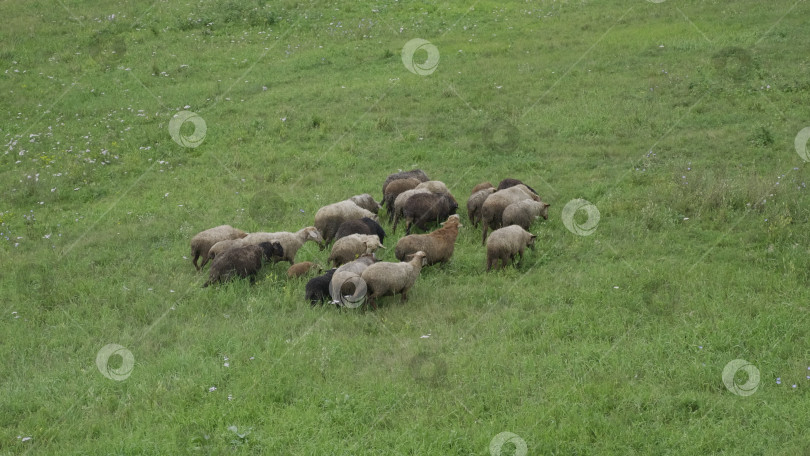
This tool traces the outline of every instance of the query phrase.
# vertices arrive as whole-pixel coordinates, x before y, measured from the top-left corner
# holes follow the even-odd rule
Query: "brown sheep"
[[[262,265],[262,259],[269,261],[284,255],[281,245],[277,242],[263,242],[258,245],[248,245],[232,248],[217,256],[212,263],[209,275],[209,279],[202,286],[206,287],[213,283],[222,282],[226,281],[236,276],[244,278],[249,277],[251,283],[255,283],[255,278]]]
[[[426,252],[419,251],[415,253],[410,261],[397,263],[385,262],[374,263],[362,272],[361,278],[367,287],[368,293],[368,301],[373,308],[377,310],[376,299],[381,296],[394,295],[401,292],[403,302],[407,300],[407,294],[409,290],[414,284],[419,275],[422,267],[426,262]]]
[[[511,204],[505,208],[502,217],[503,226],[516,225],[521,226],[524,230],[528,230],[535,219],[541,216],[548,221],[548,209],[550,205],[541,201],[536,201],[528,199],[516,202]]]
[[[490,187],[479,190],[471,195],[467,202],[467,209],[468,217],[474,227],[477,228],[481,220],[481,209],[486,199],[496,191],[494,187]]]
[[[414,178],[418,179],[421,182],[428,181],[429,179],[427,175],[423,171],[419,169],[415,169],[410,171],[400,172],[391,174],[387,177],[382,186],[382,192],[383,196],[386,192],[386,189],[390,182],[397,179]]]
[[[410,234],[411,229],[414,225],[425,232],[431,224],[436,223],[455,213],[458,206],[447,194],[422,193],[416,194],[409,198],[403,208],[403,213],[406,223],[406,234]]]
[[[489,196],[484,202],[481,210],[482,232],[482,245],[485,245],[488,229],[496,229],[502,227],[502,216],[503,212],[507,206],[515,202],[526,199],[531,199],[536,201],[540,201],[540,197],[533,193],[524,185],[520,185],[497,191]]]
[[[470,193],[471,195],[474,194],[479,191],[488,188],[494,188],[494,187],[491,183],[487,181],[487,182],[480,183],[475,186]]]
[[[533,250],[536,236],[528,232],[519,226],[515,225],[509,226],[493,231],[486,244],[487,258],[487,271],[490,271],[493,265],[497,266],[498,260],[502,269],[506,268],[508,262],[514,262],[515,257],[519,256],[519,261],[522,260],[524,250],[527,246]]]
[[[426,189],[417,189],[415,188],[410,190],[405,191],[398,195],[394,202],[394,218],[393,222],[392,231],[395,232],[399,222],[399,220],[403,218],[403,211],[404,207],[407,202],[413,195],[420,194],[427,194],[431,192]]]
[[[307,261],[305,262],[295,263],[288,268],[287,273],[287,278],[298,278],[303,276],[313,271],[318,272],[322,271],[321,266],[317,264],[312,262]]]
[[[395,199],[403,192],[415,188],[420,182],[420,180],[413,178],[407,178],[403,179],[396,179],[392,181],[386,186],[383,198],[382,206],[386,207],[388,214],[389,223],[392,222],[394,214],[393,208]]]
[[[209,260],[208,255],[210,248],[219,241],[230,239],[238,239],[243,238],[248,235],[244,231],[234,228],[229,225],[222,225],[201,232],[193,237],[190,244],[191,250],[192,262],[197,271],[201,270]],[[203,260],[200,266],[197,265],[198,258],[202,256]]]
[[[438,263],[447,263],[452,256],[454,251],[454,245],[458,235],[458,230],[461,226],[459,216],[454,214],[448,217],[446,221],[442,223],[443,227],[428,234],[414,234],[406,236],[400,239],[396,246],[395,252],[396,258],[402,261],[407,261],[409,256],[418,251],[424,251],[427,255],[426,257],[427,265],[432,265]]]

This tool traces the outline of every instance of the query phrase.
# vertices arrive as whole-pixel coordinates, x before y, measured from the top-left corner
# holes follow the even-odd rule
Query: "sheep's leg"
[[[193,251],[193,258],[192,262],[194,266],[197,271],[200,271],[201,267],[197,265],[198,258],[200,257],[200,253],[195,251],[194,253]]]
[[[411,227],[412,227],[412,223],[410,219],[406,219],[406,235],[410,235]]]
[[[408,290],[403,290],[401,294],[401,302],[403,302],[403,303],[407,301],[407,296]]]
[[[486,245],[487,233],[488,228],[488,224],[486,221],[482,220],[482,245]]]
[[[206,256],[202,258],[204,259],[200,265],[199,270],[202,270],[207,263],[208,263],[210,257]]]

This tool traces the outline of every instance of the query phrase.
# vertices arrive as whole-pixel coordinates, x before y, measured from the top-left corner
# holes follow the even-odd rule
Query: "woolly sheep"
[[[406,236],[399,240],[396,246],[395,252],[396,258],[402,261],[407,261],[409,255],[419,251],[423,251],[427,254],[426,261],[428,266],[437,263],[446,263],[452,257],[454,250],[454,245],[458,235],[458,228],[462,226],[458,215],[451,215],[446,221],[442,223],[443,227],[428,234],[414,234]]]
[[[493,187],[490,187],[479,190],[471,195],[467,202],[467,209],[468,217],[474,227],[477,228],[481,220],[481,209],[486,199],[497,190]]]
[[[407,178],[403,179],[396,179],[392,181],[386,186],[381,206],[386,207],[388,215],[389,223],[393,220],[394,211],[393,210],[395,200],[402,192],[416,188],[420,181],[415,178]]]
[[[414,225],[425,232],[431,224],[447,218],[450,215],[455,214],[458,205],[446,194],[439,194],[429,193],[427,194],[417,194],[408,199],[404,206],[402,211],[406,224],[406,234],[410,234],[411,229]]]
[[[357,259],[347,263],[337,268],[330,282],[329,292],[332,299],[332,304],[349,304],[358,303],[365,296],[366,290],[364,286],[358,286],[362,281],[358,280],[363,271],[371,265],[378,261],[373,254],[364,254]]]
[[[376,300],[379,297],[401,293],[403,302],[407,300],[407,294],[409,290],[414,284],[420,272],[422,267],[426,262],[427,253],[420,251],[415,253],[409,262],[392,263],[388,262],[379,262],[370,266],[362,272],[361,277],[367,287],[367,295],[369,303],[375,309],[377,309]]]
[[[415,178],[422,182],[429,180],[428,176],[420,169],[414,169],[414,170],[390,174],[383,183],[382,190],[383,196],[386,192],[386,189],[390,182],[397,179]]]
[[[257,245],[248,245],[236,247],[230,249],[217,256],[212,263],[208,279],[202,287],[206,287],[213,283],[224,282],[237,275],[243,278],[250,277],[251,283],[255,282],[255,277],[262,265],[262,259],[269,261],[284,254],[282,247],[278,242],[263,242]]]
[[[381,244],[378,235],[351,234],[336,241],[329,256],[327,261],[336,267],[354,260],[363,254],[367,254],[372,253],[379,248],[386,248]]]
[[[426,189],[432,193],[441,194],[447,194],[451,199],[455,200],[451,193],[445,184],[441,181],[431,180],[433,181],[426,181],[418,184],[416,188],[421,189]]]
[[[288,232],[282,232],[266,233],[262,232],[256,233],[252,233],[241,240],[242,244],[252,244],[256,245],[262,242],[271,242],[275,241],[280,243],[284,251],[284,257],[276,261],[288,261],[291,265],[295,263],[294,260],[297,252],[306,241],[312,241],[321,244],[323,240],[322,236],[317,228],[311,226],[302,229],[294,233]]]
[[[375,221],[376,217],[375,214],[368,210],[362,208],[350,199],[322,207],[316,213],[314,226],[319,230],[323,237],[324,242],[322,248],[331,243],[334,238],[341,223],[350,220],[360,219],[364,217],[368,217]]]
[[[516,202],[511,204],[505,208],[502,217],[503,226],[516,225],[521,226],[524,230],[528,230],[534,220],[541,216],[548,221],[548,209],[550,205],[541,201],[536,201],[528,199]]]
[[[360,207],[369,211],[375,214],[377,214],[381,206],[370,194],[362,194],[356,195],[348,199],[356,204]]]
[[[533,194],[539,195],[536,191],[518,179],[506,178],[501,181],[498,186],[496,190],[501,190],[519,185],[526,185],[527,189],[529,189]]]
[[[243,231],[235,228],[229,225],[223,225],[208,229],[199,233],[193,237],[190,244],[191,250],[192,262],[197,271],[201,270],[209,260],[208,253],[211,247],[218,242],[227,239],[238,239],[243,238],[248,234]],[[202,256],[204,258],[200,266],[197,265],[198,258]]]
[[[516,225],[510,225],[493,231],[486,244],[487,258],[487,271],[490,271],[493,265],[497,266],[499,260],[501,269],[506,268],[508,262],[513,262],[516,255],[522,260],[524,250],[527,246],[534,250],[534,243],[536,236]]]
[[[335,269],[331,269],[322,275],[313,278],[308,281],[305,287],[305,299],[309,301],[313,308],[319,301],[321,303],[329,297],[329,285],[332,277],[336,270]]]
[[[227,240],[219,241],[210,248],[208,254],[208,259],[213,260],[216,256],[233,247],[238,246],[242,246],[242,239],[229,239]]]
[[[407,201],[413,196],[417,194],[427,194],[431,191],[424,189],[413,189],[405,191],[398,195],[394,202],[394,217],[392,229],[395,233],[399,220],[403,218],[403,214],[402,212]]]
[[[379,238],[381,243],[383,243],[386,234],[382,227],[375,221],[367,217],[361,219],[345,221],[339,227],[335,236],[335,241],[350,234],[376,234]]]
[[[540,201],[540,197],[529,190],[525,185],[519,184],[520,185],[497,191],[489,196],[484,202],[481,209],[482,233],[482,246],[486,241],[487,233],[488,229],[496,229],[502,227],[502,216],[503,212],[507,206],[520,200],[529,199]]]
[[[494,188],[494,187],[491,183],[487,181],[487,182],[480,183],[475,186],[470,193],[471,195],[474,194],[479,191],[488,188]]]
[[[312,271],[319,272],[322,270],[321,266],[317,264],[312,262],[307,261],[305,262],[295,263],[288,268],[287,273],[287,278],[297,278],[305,275]]]

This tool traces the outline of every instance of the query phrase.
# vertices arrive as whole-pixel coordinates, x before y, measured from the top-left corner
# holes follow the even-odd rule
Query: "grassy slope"
[[[270,3],[159,3],[134,7],[126,2],[0,3],[8,24],[0,33],[1,128],[9,153],[0,156],[3,244],[0,394],[0,453],[60,453],[483,454],[495,434],[510,430],[526,440],[530,454],[794,454],[808,450],[807,364],[807,169],[792,147],[797,132],[808,124],[806,4],[789,2],[478,2],[473,9],[458,4]],[[535,227],[540,243],[521,269],[484,275],[480,233],[465,223],[452,264],[424,270],[406,306],[390,298],[378,313],[311,309],[302,300],[304,281],[286,281],[282,265],[266,268],[256,287],[240,281],[206,291],[186,259],[192,234],[223,222],[251,230],[294,230],[310,224],[318,207],[364,191],[378,196],[386,174],[415,165],[449,184],[461,203],[479,181],[518,177],[534,185],[552,205],[550,220]],[[199,149],[182,149],[168,135],[168,120],[186,105],[205,119],[209,132]],[[594,236],[575,237],[559,221],[564,203],[579,196],[596,204],[603,216]],[[417,37],[428,39],[442,52],[437,72],[424,78],[405,71],[399,55],[404,42]],[[728,393],[720,379],[724,365],[737,357],[754,362],[763,377],[758,393],[746,398]],[[93,362],[98,349],[115,342],[131,349],[136,361],[131,377],[120,383],[101,376]],[[484,130],[513,123],[519,134],[515,150],[495,151],[484,142]],[[724,48],[745,48],[752,59],[743,69],[718,64]],[[121,38],[126,47],[120,58],[94,52],[93,43],[116,43]],[[305,245],[297,259],[326,259],[313,244]]]

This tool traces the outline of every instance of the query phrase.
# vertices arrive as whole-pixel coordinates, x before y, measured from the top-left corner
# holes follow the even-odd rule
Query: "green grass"
[[[503,431],[523,438],[530,454],[804,454],[810,452],[808,328],[808,169],[794,148],[795,135],[810,124],[805,1],[622,1],[448,2],[98,2],[0,2],[5,24],[0,31],[0,131],[5,143],[0,159],[0,357],[0,454],[320,454],[488,455],[491,440]],[[284,264],[264,267],[255,286],[241,280],[205,290],[187,255],[192,235],[225,222],[249,231],[293,231],[312,224],[317,208],[359,193],[379,194],[387,174],[415,166],[448,185],[459,201],[463,226],[450,264],[424,269],[405,304],[385,297],[378,312],[310,308],[303,298],[305,280],[286,280]],[[522,178],[552,204],[549,220],[533,226],[539,244],[518,269],[486,274],[480,231],[470,227],[463,204],[475,183]],[[400,49],[412,38],[428,39],[440,51],[440,63],[430,76],[413,75],[402,63]],[[578,197],[592,202],[602,215],[594,235],[578,236],[565,229],[560,216],[566,203]],[[747,398],[728,391],[720,376],[733,359],[746,359],[762,373],[759,389]],[[100,349],[111,342],[124,346],[135,358],[131,375],[121,382],[104,377],[94,363]],[[170,138],[169,121],[183,109],[197,113],[208,126],[203,144],[184,149]],[[327,255],[309,242],[296,258],[324,262]],[[382,257],[390,262],[401,231],[389,237]],[[516,453],[507,443],[500,454]]]

